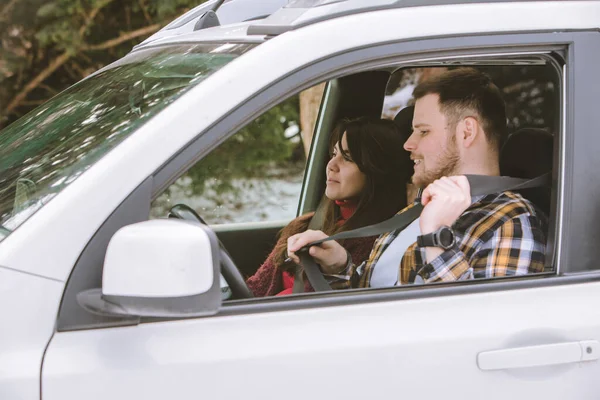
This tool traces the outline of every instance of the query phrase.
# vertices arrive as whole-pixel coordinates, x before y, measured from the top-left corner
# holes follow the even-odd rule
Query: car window
[[[154,115],[167,106],[192,87],[199,83],[253,46],[248,44],[205,44],[201,45],[172,45],[132,54],[110,68],[88,78],[60,94],[0,132],[0,241],[73,181],[98,160],[132,133]]]
[[[210,225],[234,223],[289,220],[296,216],[308,152],[318,109],[324,87],[320,85],[287,99],[261,115],[228,139],[208,155],[193,166],[172,184],[152,203],[151,218],[160,218],[166,216],[170,208],[182,202],[191,207]]]
[[[554,167],[553,149],[554,135],[560,132],[560,115],[557,111],[560,107],[560,69],[551,61],[538,60],[526,65],[511,65],[511,61],[506,61],[506,66],[488,65],[477,65],[475,69],[486,73],[498,87],[506,104],[507,129],[500,141],[500,169],[502,174],[524,179],[530,179],[552,171]],[[414,104],[413,91],[417,84],[436,74],[455,68],[423,67],[399,69],[388,75],[387,85],[382,85],[380,91],[371,93],[367,104],[359,104],[360,99],[340,97],[334,108],[337,117],[346,117],[346,113],[355,115],[361,111],[368,115],[374,102],[381,105],[379,111],[384,119],[393,119],[404,107]],[[530,207],[535,235],[535,251],[525,272],[531,274],[555,272],[552,245],[554,239],[549,227],[556,218],[556,213],[550,206],[554,188],[539,187],[531,189],[518,191],[517,196],[521,196],[527,201],[520,203]],[[376,87],[384,71],[371,71],[337,79],[337,84],[341,93],[353,93],[355,87]],[[336,288],[378,288],[392,285],[386,274],[380,277],[384,284],[370,285],[368,279],[374,276],[367,272],[367,279],[357,278],[358,283],[349,283],[345,286],[336,282]],[[395,265],[409,265],[410,260],[417,259],[415,253],[421,251],[412,240],[404,251],[410,252],[406,263],[399,258]],[[398,275],[396,282],[411,283],[411,271],[403,266],[393,273]],[[485,278],[487,264],[481,262],[474,266],[472,279]],[[416,188],[409,184],[407,197],[412,200],[417,193]],[[375,247],[371,255],[381,256],[379,249],[388,247],[389,242]],[[498,195],[498,205],[509,200]],[[419,282],[424,283],[429,276],[427,271]],[[313,154],[318,151],[318,143],[314,143]],[[468,237],[459,231],[461,240]],[[349,107],[344,101],[350,102],[353,107]],[[498,277],[505,278],[503,274],[499,272]],[[482,251],[477,255],[483,259]],[[257,261],[254,268],[261,266]],[[535,147],[530,147],[528,143],[533,143]],[[366,264],[366,268],[376,264]],[[519,274],[525,273],[520,269]]]
[[[558,120],[557,105],[559,84],[556,70],[549,64],[541,65],[495,66],[478,66],[478,69],[489,75],[494,83],[502,92],[506,105],[508,132],[511,133],[523,128],[540,128],[554,134],[557,130]],[[387,87],[382,114],[383,118],[393,119],[401,109],[414,103],[412,92],[418,83],[449,69],[444,67],[423,67],[419,68],[407,68],[399,69],[391,75]]]

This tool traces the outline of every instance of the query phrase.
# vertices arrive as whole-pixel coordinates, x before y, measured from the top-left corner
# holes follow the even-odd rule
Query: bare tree
[[[301,136],[304,148],[305,155],[308,156],[315,126],[325,86],[324,82],[300,93],[299,99],[300,101],[300,120]]]

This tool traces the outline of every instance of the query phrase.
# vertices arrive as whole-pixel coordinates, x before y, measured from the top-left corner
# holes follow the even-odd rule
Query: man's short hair
[[[454,129],[460,120],[469,116],[477,118],[482,127],[491,146],[499,150],[506,136],[506,113],[505,104],[500,91],[488,75],[473,68],[457,68],[432,77],[422,82],[414,89],[413,96],[417,100],[429,94],[438,94],[440,109],[445,115],[448,120],[450,128]]]

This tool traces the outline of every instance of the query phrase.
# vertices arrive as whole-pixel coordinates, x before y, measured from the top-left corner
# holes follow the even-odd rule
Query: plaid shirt
[[[416,242],[409,246],[399,264],[399,284],[413,283],[415,277],[420,276],[424,283],[447,282],[477,278],[486,278],[544,272],[546,218],[535,210],[531,203],[518,194],[509,192],[484,196],[469,207],[457,220],[452,227],[455,234],[456,244],[453,248],[445,251],[429,263],[425,263],[426,257],[425,248],[418,247]],[[370,280],[375,266],[381,255],[398,235],[399,231],[383,234],[377,239],[367,261],[358,266],[354,265],[350,260],[345,270],[338,275],[329,275],[331,286],[336,289],[355,287],[365,288],[370,286]],[[406,209],[415,206],[410,204]]]

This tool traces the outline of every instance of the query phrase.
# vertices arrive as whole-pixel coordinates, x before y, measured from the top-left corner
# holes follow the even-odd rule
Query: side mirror
[[[105,315],[160,317],[202,316],[216,314],[221,304],[220,271],[218,240],[210,228],[193,222],[170,219],[146,221],[123,227],[114,234],[108,246],[104,264],[102,289],[91,289],[78,294],[78,303],[89,311]]]

